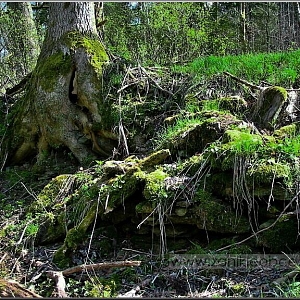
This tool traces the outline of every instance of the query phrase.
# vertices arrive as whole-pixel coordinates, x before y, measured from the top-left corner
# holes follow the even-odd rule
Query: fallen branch
[[[142,287],[143,288],[147,286],[151,283],[152,283],[152,278],[147,278],[138,285],[137,285],[129,291],[123,294],[121,294],[117,295],[117,298],[125,298],[140,297],[142,296],[137,295],[138,291],[139,293]]]
[[[7,297],[33,298],[41,298],[43,297],[39,295],[34,292],[29,290],[25,288],[17,282],[12,280],[10,280],[0,279],[0,297]]]
[[[164,89],[149,75],[145,69],[146,68],[141,67],[141,69],[146,76],[153,82],[156,87],[162,91],[171,95],[171,96],[175,96],[174,95],[171,91]]]
[[[265,88],[251,83],[245,80],[239,78],[235,76],[228,72],[224,71],[223,73],[228,76],[241,83],[247,86],[257,90],[263,91]]]
[[[108,268],[115,268],[128,267],[135,266],[133,267],[140,266],[141,262],[142,261],[120,261],[118,262],[107,262],[94,264],[86,265],[85,264],[69,268],[62,271],[61,270],[62,275],[67,276],[74,273],[91,270],[98,270]]]
[[[251,83],[243,79],[239,78],[232,74],[228,72],[224,71],[223,73],[228,76],[241,83],[254,89],[262,91],[266,89],[266,87],[262,87]],[[260,83],[267,85],[269,87],[273,86],[273,84],[263,81]],[[300,91],[300,89],[284,89],[289,92],[294,91]]]
[[[68,297],[66,292],[65,291],[66,283],[64,277],[75,273],[92,270],[94,271],[97,270],[109,268],[119,268],[123,267],[140,266],[141,262],[142,261],[121,261],[117,262],[107,262],[94,264],[86,265],[85,264],[69,268],[62,271],[47,271],[47,277],[48,277],[54,280],[56,285],[56,290],[59,298],[64,298]]]

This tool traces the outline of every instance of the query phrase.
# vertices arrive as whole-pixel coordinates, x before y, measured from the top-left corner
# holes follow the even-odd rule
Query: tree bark
[[[247,45],[246,28],[246,2],[241,2],[240,5],[240,40],[242,51],[242,53],[247,53]]]
[[[37,31],[33,18],[33,14],[32,9],[30,2],[7,2],[7,6],[10,20],[12,21],[11,26],[5,29],[1,32],[5,45],[6,51],[13,57],[19,59],[14,59],[14,63],[13,67],[17,75],[16,78],[21,78],[31,72],[35,66],[40,50]]]
[[[109,156],[116,145],[117,138],[110,130],[110,105],[102,99],[102,69],[108,61],[108,57],[97,35],[93,2],[54,2],[50,4],[48,29],[36,67],[28,83],[25,96],[15,108],[13,112],[15,116],[10,126],[10,135],[6,137],[6,150],[9,155],[7,163],[16,164],[21,163],[30,157],[37,155],[37,162],[43,161],[44,156],[53,148],[67,147],[81,163],[97,158],[96,153],[105,156]]]

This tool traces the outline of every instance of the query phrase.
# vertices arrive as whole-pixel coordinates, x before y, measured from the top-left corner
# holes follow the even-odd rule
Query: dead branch
[[[34,292],[29,290],[25,288],[17,282],[12,280],[0,279],[0,297],[11,297],[30,298],[41,298],[43,297],[39,295]]]
[[[175,96],[174,95],[171,91],[163,89],[164,88],[160,87],[158,83],[149,75],[145,69],[146,68],[141,67],[141,69],[146,76],[153,82],[156,87],[162,91],[167,93],[171,95],[171,96]]]
[[[262,87],[251,83],[243,79],[237,77],[228,72],[224,71],[223,73],[228,76],[241,83],[247,86],[257,90],[263,91],[266,87]],[[267,85],[268,87],[273,86],[273,84],[263,81],[260,83]],[[284,89],[288,92],[295,91],[300,91],[300,89]]]
[[[138,296],[137,293],[140,292],[141,288],[143,288],[147,286],[152,282],[152,278],[147,278],[139,284],[137,285],[129,291],[123,294],[120,294],[116,297],[119,298],[125,298],[140,297],[142,296]]]
[[[254,89],[259,90],[261,91],[265,89],[265,88],[259,86],[251,83],[245,80],[239,78],[235,76],[228,72],[224,71],[223,73],[228,76],[241,83],[245,85]]]
[[[62,275],[67,276],[74,273],[91,270],[98,270],[108,268],[115,268],[128,267],[135,266],[133,267],[140,266],[141,262],[142,261],[118,261],[116,262],[107,262],[94,264],[86,265],[85,264],[69,268],[62,271],[61,270]]]
[[[6,95],[11,97],[15,95],[16,94],[20,93],[25,87],[29,79],[31,78],[32,74],[33,73],[30,73],[24,77],[18,84],[11,88],[6,90]]]
[[[94,270],[98,270],[108,268],[116,268],[125,267],[136,266],[140,266],[141,262],[142,261],[121,261],[119,262],[107,262],[94,264],[86,265],[85,264],[73,267],[66,269],[61,272],[63,275],[67,276],[74,273],[85,271]]]

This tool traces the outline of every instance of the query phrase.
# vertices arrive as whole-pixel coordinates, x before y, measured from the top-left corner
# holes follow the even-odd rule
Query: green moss
[[[207,146],[220,138],[228,127],[234,124],[238,124],[239,122],[237,118],[228,113],[216,111],[204,111],[196,117],[192,119],[179,119],[174,126],[167,128],[165,133],[160,136],[158,143],[158,148],[168,148],[174,156],[176,155],[182,157],[190,156],[196,153],[201,153]]]
[[[281,95],[282,99],[283,102],[287,100],[288,93],[287,92],[283,87],[277,86],[271,86],[273,87],[268,87],[265,91],[266,98],[264,102],[264,107],[269,107],[272,102],[274,98],[277,94]]]
[[[233,114],[238,114],[246,110],[247,106],[247,102],[243,99],[239,97],[235,96],[231,96],[233,97],[225,97],[217,99],[211,100],[202,100],[200,103],[200,107],[204,110],[208,111],[211,110],[228,111]]]
[[[178,165],[177,170],[183,172],[188,175],[194,175],[204,164],[205,166],[205,157],[202,155],[194,155],[190,157],[183,161],[183,163]]]
[[[296,123],[294,123],[282,127],[274,131],[274,137],[282,139],[289,138],[293,137],[298,133],[299,129]]]
[[[271,251],[275,253],[279,253],[282,251],[293,249],[297,245],[299,245],[298,236],[298,226],[296,217],[289,220],[285,220],[277,222],[273,227],[265,231],[259,235],[259,244],[260,244],[272,250]],[[270,222],[271,225],[274,222]]]
[[[53,91],[57,83],[57,79],[59,75],[63,76],[69,73],[71,69],[72,65],[72,59],[70,55],[66,55],[61,51],[51,55],[38,64],[39,68],[35,70],[35,75],[38,79],[39,83],[46,92],[50,92]]]
[[[200,203],[201,204],[197,205],[196,214],[199,218],[197,225],[200,229],[204,228],[215,232],[224,233],[243,233],[249,231],[249,221],[242,216],[238,216],[236,212],[228,205],[226,205],[219,200],[215,199],[211,197],[203,197],[203,190],[200,190],[196,192],[195,198],[197,199],[200,195],[201,199]]]
[[[137,213],[141,213],[141,214],[145,213],[149,214],[153,211],[154,207],[153,203],[152,203],[148,201],[145,201],[138,203],[135,208],[135,210]]]
[[[93,204],[86,215],[82,220],[79,225],[72,228],[68,231],[64,241],[64,243],[55,253],[53,260],[57,265],[61,266],[61,267],[66,265],[64,264],[69,264],[70,261],[68,257],[69,254],[78,247],[79,244],[83,242],[86,237],[86,232],[88,228],[92,223],[95,218],[96,214],[96,203]]]
[[[290,166],[285,163],[276,162],[274,159],[269,159],[267,160],[261,160],[256,164],[251,166],[247,172],[247,175],[254,179],[256,183],[271,183],[274,179],[279,180],[279,179],[287,181],[291,176],[291,171]]]
[[[61,246],[57,251],[56,250],[53,256],[53,261],[60,269],[64,269],[70,266],[71,262],[70,252],[68,250],[65,246]]]
[[[64,174],[58,176],[51,180],[51,182],[44,187],[44,188],[38,196],[36,201],[34,201],[30,207],[29,206],[28,212],[45,212],[45,210],[49,208],[53,208],[55,201],[59,194],[63,186],[66,182],[72,175]]]
[[[261,146],[263,142],[262,141],[262,137],[259,135],[239,130],[233,130],[229,129],[231,130],[226,130],[223,137],[223,141],[226,143],[227,142],[228,147],[235,152],[241,153],[242,154],[246,154],[255,153]]]
[[[166,199],[168,198],[168,194],[165,187],[165,180],[169,175],[166,173],[161,169],[158,169],[146,175],[146,184],[143,193],[146,199],[151,201],[155,201],[159,200]]]
[[[72,49],[80,48],[84,48],[89,55],[90,57],[90,62],[93,67],[98,75],[102,76],[102,74],[103,64],[109,60],[106,52],[103,45],[100,40],[96,37],[91,37],[83,35],[78,32],[71,32],[67,33],[65,37],[64,37],[68,46]]]
[[[156,151],[152,153],[144,159],[140,160],[139,165],[142,168],[147,168],[156,166],[156,165],[161,163],[167,158],[170,156],[170,152],[169,149],[161,149],[163,150]]]
[[[65,212],[61,213],[57,216],[54,214],[51,216],[45,215],[46,220],[43,223],[43,224],[39,233],[38,234],[38,239],[39,239],[41,243],[48,243],[59,240],[60,239],[64,237],[66,233],[66,222],[67,224],[66,215]]]
[[[272,129],[274,129],[278,117],[280,113],[284,103],[287,99],[287,92],[284,88],[276,86],[272,86],[265,89],[263,92],[264,97],[258,112],[257,117],[257,121],[267,128]]]

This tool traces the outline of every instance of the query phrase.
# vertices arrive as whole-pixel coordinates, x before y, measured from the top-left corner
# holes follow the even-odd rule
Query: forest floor
[[[168,298],[183,297],[191,298],[201,297],[276,297],[284,295],[285,286],[297,276],[298,272],[292,267],[273,265],[263,266],[259,262],[246,266],[201,267],[195,263],[190,266],[186,264],[172,264],[172,256],[179,256],[185,252],[170,253],[168,258],[163,259],[144,249],[138,249],[125,237],[117,242],[113,253],[102,256],[97,248],[97,238],[89,237],[74,254],[72,258],[74,265],[93,264],[106,262],[141,261],[140,267],[128,267],[108,268],[101,270],[82,270],[65,277],[65,290],[67,297],[162,297]],[[40,246],[35,245],[34,238],[18,236],[14,236],[14,227],[17,227],[24,213],[24,201],[31,202],[36,194],[44,187],[55,174],[55,172],[45,173],[37,180],[26,171],[21,168],[2,172],[0,193],[5,196],[1,211],[1,235],[7,234],[2,239],[0,254],[1,277],[12,279],[19,283],[26,288],[44,297],[59,297],[54,280],[49,277],[49,272],[59,270],[52,262],[53,254],[62,244],[55,244]],[[18,206],[16,199],[22,199],[22,203]],[[15,181],[13,186],[11,180]]]

